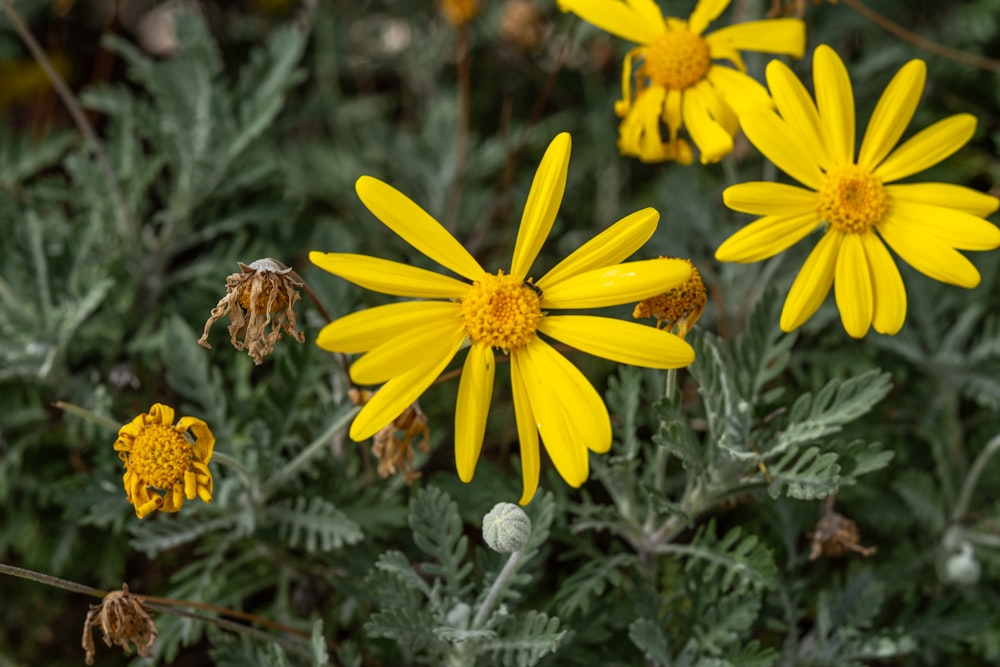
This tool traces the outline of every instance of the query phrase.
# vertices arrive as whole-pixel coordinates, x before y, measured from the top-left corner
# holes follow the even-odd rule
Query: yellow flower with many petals
[[[788,67],[774,60],[767,67],[767,80],[778,111],[763,110],[743,118],[743,128],[750,141],[772,162],[807,188],[767,182],[744,183],[727,188],[722,195],[727,206],[739,211],[764,216],[733,235],[716,250],[716,258],[724,262],[756,262],[782,252],[822,224],[825,232],[794,281],[781,314],[780,327],[788,332],[802,325],[818,309],[832,286],[845,330],[853,337],[863,337],[871,327],[883,334],[896,334],[906,319],[906,294],[901,275],[885,244],[917,270],[937,280],[971,289],[981,281],[977,269],[957,250],[988,250],[1000,247],[1000,229],[982,218],[998,209],[998,199],[962,186],[939,183],[888,184],[936,165],[966,144],[975,132],[976,119],[968,114],[955,114],[923,130],[894,149],[912,117],[924,87],[926,68],[923,60],[910,60],[892,79],[877,104],[855,159],[855,113],[852,87],[844,64],[830,47],[821,44],[814,53],[815,102]]]
[[[120,429],[114,448],[125,465],[126,470],[123,479],[128,501],[133,504],[140,519],[155,511],[178,512],[186,499],[200,498],[205,502],[212,502],[213,478],[207,465],[212,457],[215,438],[205,422],[193,417],[183,417],[173,426],[175,413],[172,407],[157,403],[151,407],[149,413],[141,414]]]
[[[791,18],[769,19],[732,25],[704,35],[706,28],[730,5],[730,0],[699,0],[688,20],[663,16],[654,0],[558,0],[559,7],[610,33],[639,45],[626,55],[622,75],[623,99],[616,104],[616,113],[623,119],[619,129],[619,149],[622,154],[653,162],[672,160],[687,165],[693,161],[693,150],[680,133],[682,127],[699,149],[701,163],[716,162],[733,150],[733,139],[739,128],[739,114],[760,104],[771,105],[765,88],[746,74],[741,51],[756,51],[801,57],[805,48],[805,28],[802,20]],[[665,142],[661,131],[661,122],[666,125],[667,137]],[[737,69],[718,63],[725,60],[731,62]]]
[[[537,334],[543,334],[575,348],[617,362],[664,369],[687,366],[695,356],[689,345],[668,332],[616,319],[584,315],[550,315],[549,310],[598,308],[642,299],[684,282],[691,271],[685,262],[659,259],[621,263],[651,237],[660,215],[650,207],[627,216],[576,250],[536,282],[528,273],[552,227],[565,190],[571,141],[565,132],[551,142],[536,173],[528,195],[508,272],[488,273],[444,227],[402,193],[375,178],[362,176],[355,187],[363,204],[390,229],[422,253],[465,281],[405,264],[361,255],[312,252],[309,259],[317,266],[368,289],[392,295],[425,299],[384,305],[348,315],[324,327],[316,343],[329,351],[364,354],[351,366],[351,379],[363,385],[384,383],[353,421],[349,435],[357,441],[371,437],[411,405],[435,380],[467,341],[469,348],[462,370],[455,413],[455,452],[457,472],[464,482],[471,481],[482,445],[495,373],[495,348],[509,353],[514,407],[521,452],[523,483],[522,504],[531,501],[537,487],[540,467],[539,436],[560,475],[575,488],[585,481],[589,472],[588,450],[603,454],[610,449],[612,434],[607,407],[582,373]]]

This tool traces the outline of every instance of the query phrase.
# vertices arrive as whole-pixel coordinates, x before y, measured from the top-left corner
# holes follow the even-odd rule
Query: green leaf
[[[768,468],[772,480],[768,487],[768,492],[772,498],[779,498],[783,489],[789,497],[805,500],[812,500],[825,497],[837,491],[840,479],[839,475],[838,454],[831,452],[823,454],[818,447],[812,447],[802,452],[794,451],[786,453],[783,458]]]
[[[288,500],[267,508],[266,514],[272,521],[277,522],[280,535],[293,548],[304,547],[307,552],[312,553],[317,551],[326,552],[359,542],[364,536],[360,526],[349,518],[331,503],[322,498],[317,497],[307,498],[299,495],[294,501]]]
[[[497,629],[498,637],[481,643],[477,648],[477,652],[491,654],[492,663],[506,667],[529,667],[538,663],[541,658],[556,651],[566,635],[567,630],[559,630],[560,623],[558,618],[550,617],[540,611],[527,611],[527,612],[506,617]]]
[[[314,667],[326,667],[329,663],[329,657],[326,640],[323,633],[323,620],[320,618],[313,623],[310,643],[312,651],[313,661]]]
[[[416,546],[435,561],[424,566],[428,573],[443,578],[447,593],[454,599],[463,599],[471,589],[471,583],[466,581],[473,564],[464,562],[468,549],[468,540],[463,534],[463,526],[457,505],[449,495],[432,485],[419,490],[410,503],[409,523]]]
[[[748,534],[744,536],[742,528],[734,526],[720,541],[715,534],[715,522],[713,518],[708,525],[699,529],[690,545],[666,544],[660,547],[666,551],[679,554],[689,558],[685,570],[690,573],[698,573],[703,582],[718,581],[720,590],[736,589],[741,590],[748,587],[775,588],[777,569],[771,553],[759,540],[756,535]]]
[[[643,653],[647,660],[651,662],[657,667],[671,667],[673,662],[667,637],[661,626],[646,618],[638,618],[629,625],[629,636],[632,641]]]

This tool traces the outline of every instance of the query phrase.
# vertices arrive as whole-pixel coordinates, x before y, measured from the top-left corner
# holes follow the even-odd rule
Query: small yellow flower
[[[715,251],[717,260],[731,262],[755,262],[778,254],[822,226],[823,234],[790,288],[779,322],[785,332],[798,328],[818,310],[832,286],[845,331],[853,337],[865,337],[870,327],[883,334],[896,334],[905,322],[907,300],[903,280],[886,244],[915,269],[937,280],[971,289],[981,281],[976,267],[958,250],[989,250],[1000,247],[1000,229],[982,218],[998,209],[999,199],[962,186],[939,183],[889,184],[913,175],[946,159],[970,141],[978,121],[969,114],[956,114],[930,126],[896,147],[914,113],[924,88],[927,67],[922,60],[911,60],[893,77],[876,106],[855,158],[855,113],[852,86],[843,62],[832,48],[821,44],[815,51],[813,63],[815,102],[788,66],[773,60],[767,67],[767,78],[778,112],[762,109],[743,118],[743,128],[750,141],[785,173],[802,183],[805,188],[770,182],[749,182],[727,188],[722,195],[727,206],[737,211],[764,216],[734,234]]]
[[[183,417],[173,426],[175,412],[172,407],[157,403],[153,405],[148,413],[143,413],[121,428],[114,446],[125,466],[123,481],[128,500],[135,508],[137,516],[141,519],[156,510],[167,512],[178,512],[186,499],[191,500],[197,497],[206,502],[212,502],[213,478],[207,465],[213,454],[215,438],[205,422],[193,417]]]
[[[695,351],[685,342],[668,332],[614,319],[584,315],[551,315],[551,310],[607,307],[645,298],[686,281],[691,271],[685,262],[662,259],[621,263],[651,237],[660,216],[649,207],[626,217],[576,250],[537,281],[527,275],[552,227],[565,190],[571,139],[565,132],[553,140],[541,161],[528,195],[509,272],[488,273],[444,227],[399,191],[372,177],[362,176],[355,186],[361,200],[387,227],[428,257],[465,280],[457,279],[406,264],[360,255],[312,252],[309,259],[317,266],[370,290],[424,300],[394,303],[351,314],[324,327],[316,343],[328,351],[365,354],[351,366],[351,379],[360,384],[383,384],[355,418],[349,435],[362,441],[380,431],[423,394],[466,343],[469,347],[462,371],[455,414],[455,451],[457,472],[465,483],[471,480],[481,451],[494,380],[497,349],[509,353],[514,407],[521,451],[523,482],[522,504],[530,501],[538,487],[540,437],[560,475],[573,487],[583,484],[589,473],[588,451],[604,453],[611,448],[612,432],[607,407],[584,375],[538,334],[549,336],[575,348],[614,361],[655,368],[677,368],[692,363]]]
[[[445,18],[452,26],[456,28],[464,26],[476,16],[480,10],[480,6],[478,0],[439,0],[439,6]]]
[[[733,139],[739,128],[739,115],[757,105],[771,106],[770,98],[763,86],[747,75],[741,51],[756,51],[801,57],[805,47],[805,26],[801,20],[789,18],[769,19],[728,26],[706,35],[704,30],[730,5],[730,0],[699,0],[688,20],[663,16],[654,0],[558,0],[559,7],[612,34],[638,44],[625,57],[622,79],[623,99],[616,103],[616,114],[624,119],[619,128],[619,150],[624,155],[637,157],[646,162],[673,161],[689,165],[693,160],[693,150],[680,133],[682,127],[699,149],[701,164],[716,162],[733,150]],[[661,121],[667,128],[666,142],[661,132]],[[727,59],[736,69],[718,63]]]
[[[665,326],[666,330],[671,331],[676,327],[678,336],[684,338],[700,318],[707,300],[706,290],[699,272],[690,259],[679,259],[690,266],[691,274],[687,281],[661,294],[639,301],[633,312],[633,318],[638,319],[653,317],[657,319],[656,327]]]

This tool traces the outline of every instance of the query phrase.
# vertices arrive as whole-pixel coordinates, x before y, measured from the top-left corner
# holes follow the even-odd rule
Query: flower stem
[[[60,578],[26,569],[10,565],[4,563],[0,563],[0,573],[13,576],[73,592],[88,595],[99,598],[103,598],[106,594],[105,591]]]
[[[328,444],[330,439],[337,433],[345,429],[361,409],[359,406],[353,406],[339,418],[328,428],[280,470],[264,485],[263,494],[265,498],[279,488],[291,478]]]
[[[982,473],[990,459],[1000,450],[1000,434],[991,439],[977,457],[965,478],[952,514],[952,521],[958,521],[967,513],[974,490]]]
[[[51,405],[59,409],[91,422],[105,427],[116,432],[123,426],[119,423],[107,417],[102,416],[84,408],[68,402],[60,401],[56,401]]]
[[[486,598],[478,610],[472,622],[471,629],[478,629],[488,617],[508,580],[515,571],[520,560],[523,555],[523,549],[512,552],[507,562],[495,580],[488,593]]]

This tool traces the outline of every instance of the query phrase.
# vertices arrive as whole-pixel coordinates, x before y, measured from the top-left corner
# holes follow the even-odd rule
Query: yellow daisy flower
[[[425,299],[374,307],[342,318],[324,327],[316,343],[328,351],[364,354],[351,367],[351,379],[360,384],[383,384],[353,421],[349,436],[360,441],[372,436],[398,416],[428,388],[467,342],[469,347],[459,385],[455,416],[455,451],[457,472],[464,482],[471,481],[483,442],[495,371],[494,348],[509,353],[514,405],[522,458],[523,484],[522,504],[530,501],[537,488],[540,464],[539,436],[561,476],[574,488],[585,481],[589,473],[588,450],[603,454],[610,449],[612,435],[608,410],[585,376],[537,334],[541,333],[581,350],[618,362],[657,368],[674,368],[689,365],[695,356],[691,346],[668,332],[615,319],[583,315],[549,315],[550,310],[606,307],[645,298],[686,281],[691,270],[683,261],[658,259],[620,264],[652,236],[660,215],[651,207],[629,215],[576,250],[536,282],[528,273],[554,222],[565,189],[571,140],[564,132],[551,142],[535,175],[526,202],[509,272],[488,273],[436,220],[399,191],[373,177],[363,176],[355,183],[359,198],[376,217],[414,248],[463,279],[457,279],[406,264],[360,255],[312,252],[309,259],[319,267],[366,288],[392,295]]]
[[[885,244],[917,270],[937,280],[971,289],[981,281],[977,269],[957,250],[988,250],[1000,247],[1000,229],[982,218],[998,209],[999,199],[962,186],[940,183],[888,184],[932,167],[957,151],[972,138],[977,122],[971,114],[955,114],[923,130],[894,149],[912,117],[924,87],[926,68],[923,60],[910,60],[893,78],[878,101],[855,159],[855,113],[852,87],[844,64],[832,48],[821,44],[814,53],[815,102],[787,65],[773,60],[767,67],[767,80],[778,111],[762,109],[742,118],[745,135],[772,162],[807,188],[768,182],[744,183],[727,188],[722,195],[727,206],[738,211],[764,216],[733,235],[716,250],[716,259],[731,262],[756,262],[781,252],[824,224],[824,233],[794,281],[781,314],[780,327],[788,332],[802,325],[820,306],[833,284],[843,325],[850,336],[862,338],[872,326],[879,333],[894,334],[902,327],[906,312],[906,295],[902,278]]]
[[[689,165],[693,160],[692,148],[678,133],[683,127],[699,149],[701,164],[716,162],[733,150],[733,139],[739,128],[738,116],[757,105],[771,105],[765,88],[746,74],[741,51],[756,51],[801,57],[805,48],[805,26],[801,20],[792,18],[769,19],[728,26],[704,35],[706,28],[730,5],[730,0],[699,0],[688,20],[664,16],[654,0],[558,0],[559,7],[612,34],[638,44],[625,56],[622,78],[622,100],[616,103],[616,114],[623,119],[619,129],[619,150],[624,155],[637,157],[646,162],[673,161]],[[661,121],[666,124],[668,137],[665,142],[661,133]],[[729,61],[736,69],[716,62]]]
[[[156,510],[167,512],[178,512],[186,499],[191,500],[197,497],[206,502],[212,502],[213,482],[212,474],[207,466],[213,454],[215,438],[205,422],[193,417],[183,417],[173,426],[175,413],[172,407],[157,403],[153,405],[148,413],[141,414],[120,429],[114,448],[125,465],[126,470],[123,479],[128,501],[134,505],[137,516],[141,519]]]

